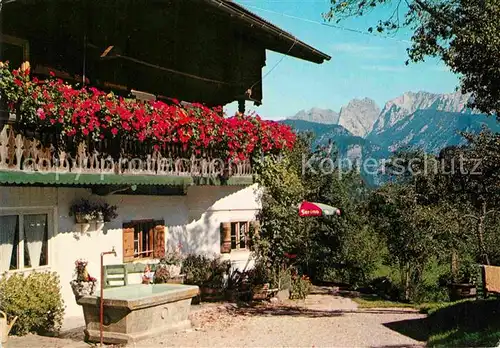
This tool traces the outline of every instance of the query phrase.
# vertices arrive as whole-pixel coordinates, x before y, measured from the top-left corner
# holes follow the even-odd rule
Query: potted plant
[[[223,261],[218,257],[209,261],[205,280],[202,283],[200,287],[200,291],[202,298],[214,300],[220,298],[222,294],[225,287],[225,277],[229,274],[231,267],[230,261]]]
[[[184,284],[201,286],[208,277],[209,259],[203,255],[199,255],[191,254],[186,256],[183,260],[181,269],[181,273],[185,275]],[[193,298],[192,304],[198,304],[201,299],[201,294]]]
[[[72,280],[70,283],[71,286],[76,299],[78,299],[83,296],[89,296],[93,295],[96,287],[96,278],[90,276],[87,270],[88,261],[83,259],[79,259],[75,261],[75,271],[76,279]]]
[[[90,221],[95,221],[97,223],[103,223],[105,222],[104,217],[104,215],[102,211],[97,209],[94,212],[94,219]]]
[[[185,284],[201,286],[204,281],[208,278],[210,259],[203,255],[197,255],[191,254],[184,258],[182,264],[181,271],[185,276]]]
[[[75,223],[88,223],[94,221],[98,219],[98,209],[95,204],[93,204],[89,201],[85,199],[81,199],[73,203],[70,207],[69,215],[75,217]]]
[[[469,261],[463,261],[460,265],[455,275],[451,275],[448,280],[447,283],[449,291],[449,296],[451,301],[457,301],[463,299],[475,297],[477,294],[477,287],[475,283],[476,277],[478,272],[478,268],[473,262]]]

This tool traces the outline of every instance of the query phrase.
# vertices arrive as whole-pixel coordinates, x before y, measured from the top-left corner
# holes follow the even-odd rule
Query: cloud
[[[404,67],[400,66],[380,65],[365,65],[360,67],[363,70],[368,70],[386,72],[405,72],[409,70]]]
[[[380,46],[359,44],[357,43],[337,43],[339,44],[334,44],[332,48],[334,52],[339,53],[351,54],[355,55],[359,55],[363,58],[370,59],[388,59],[395,58],[395,55],[387,52],[387,48]]]

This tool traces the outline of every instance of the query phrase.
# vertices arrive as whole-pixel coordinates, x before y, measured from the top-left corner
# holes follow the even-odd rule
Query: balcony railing
[[[29,137],[15,132],[13,126],[5,125],[0,133],[0,171],[40,172],[45,173],[80,173],[126,175],[184,176],[201,177],[252,177],[252,170],[250,161],[227,162],[220,159],[209,150],[205,150],[196,156],[184,150],[178,145],[169,145],[161,149],[155,149],[147,144],[135,143],[124,140],[113,141],[105,139],[97,142],[89,140],[77,144],[66,140],[63,145],[57,143],[55,134],[39,134],[35,137]]]

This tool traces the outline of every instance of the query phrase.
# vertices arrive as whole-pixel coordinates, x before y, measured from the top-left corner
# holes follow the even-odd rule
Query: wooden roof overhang
[[[88,79],[91,85],[127,94],[133,89],[157,95],[210,105],[223,105],[236,100],[251,100],[259,104],[262,100],[262,68],[265,64],[265,49],[271,50],[320,64],[329,57],[233,2],[223,0],[9,0],[3,2],[0,14],[1,33],[29,42],[30,61],[36,72],[43,74],[48,72],[48,68],[62,72],[67,79],[81,81]]]
[[[332,57],[318,50],[304,42],[294,36],[245,8],[245,7],[231,0],[202,0],[231,18],[236,24],[249,29],[248,33],[256,38],[267,49],[290,56],[319,64],[330,60]]]

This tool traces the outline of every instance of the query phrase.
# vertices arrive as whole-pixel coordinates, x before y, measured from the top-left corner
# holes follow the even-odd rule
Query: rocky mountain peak
[[[471,113],[467,106],[470,96],[458,92],[446,94],[437,94],[421,91],[417,92],[406,92],[402,95],[395,98],[387,102],[381,112],[373,128],[373,132],[379,132],[384,129],[392,126],[407,116],[412,114],[419,110],[430,110],[459,113]]]
[[[353,99],[346,106],[342,107],[340,111],[338,124],[343,126],[355,135],[363,137],[367,135],[371,130],[380,113],[380,108],[375,102],[375,101],[369,98],[365,98],[361,99]]]

